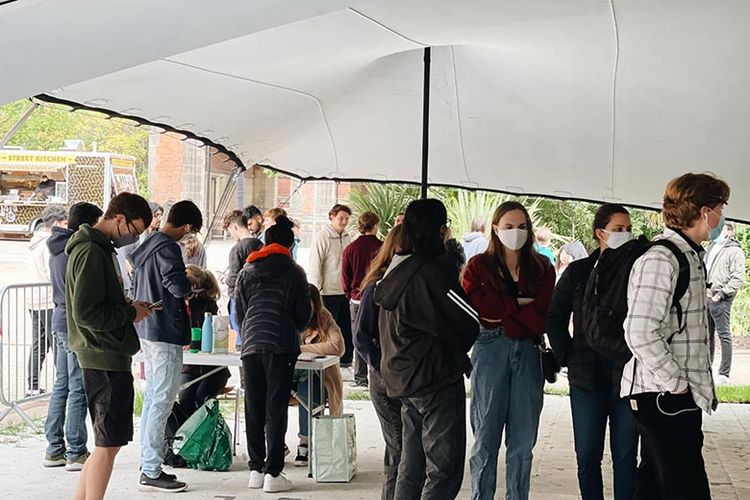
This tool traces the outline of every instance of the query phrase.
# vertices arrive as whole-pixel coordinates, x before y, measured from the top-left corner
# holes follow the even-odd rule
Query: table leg
[[[235,412],[234,431],[232,447],[233,456],[237,456],[236,449],[239,442],[239,431],[240,427],[239,416],[239,405],[240,393],[241,389],[239,386],[236,391],[235,406]]]
[[[307,414],[308,422],[308,478],[313,478],[312,469],[312,450],[313,436],[312,419],[314,408],[313,380],[315,371],[308,374],[308,395],[307,402],[308,416]]]

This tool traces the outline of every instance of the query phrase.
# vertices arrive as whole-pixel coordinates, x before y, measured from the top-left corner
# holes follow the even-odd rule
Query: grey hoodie
[[[735,296],[745,282],[745,256],[738,241],[732,238],[722,243],[712,243],[706,253],[705,260],[707,271],[707,280],[712,296],[719,294],[722,299]]]
[[[190,320],[185,303],[185,298],[191,290],[191,284],[187,277],[185,266],[183,262],[180,245],[165,234],[158,231],[151,234],[128,258],[133,268],[133,299],[152,303],[163,300],[163,310],[156,312],[141,322],[136,323],[136,329],[140,338],[148,340],[187,346],[190,342]]]

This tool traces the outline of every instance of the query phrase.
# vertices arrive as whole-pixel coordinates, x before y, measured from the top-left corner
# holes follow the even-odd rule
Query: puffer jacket
[[[380,370],[389,398],[421,397],[462,379],[462,375],[470,373],[471,365],[467,353],[477,338],[479,331],[479,319],[456,277],[456,272],[435,256],[414,254],[410,256],[395,256],[384,278],[378,283],[375,292],[375,302],[380,308],[379,316],[381,357]]]
[[[135,325],[140,338],[151,341],[162,342],[179,345],[188,345],[190,341],[190,319],[187,312],[185,297],[190,293],[192,286],[187,277],[185,266],[183,262],[180,247],[175,241],[164,233],[158,231],[153,233],[128,257],[133,269],[133,299],[152,303],[163,300],[163,309],[155,312]]]
[[[345,295],[342,283],[342,263],[344,250],[352,241],[351,236],[346,232],[340,234],[328,223],[317,235],[311,249],[308,268],[309,272],[309,282],[317,287],[323,296]]]
[[[237,279],[234,304],[236,317],[240,324],[242,343],[241,357],[257,353],[300,353],[300,334],[308,324],[312,313],[309,285],[304,270],[292,260],[289,249],[278,244],[265,245],[261,250],[251,253]]]
[[[54,308],[52,316],[52,331],[60,333],[67,333],[67,320],[65,294],[65,276],[68,260],[68,255],[64,252],[68,241],[74,233],[73,231],[65,228],[57,227],[53,227],[50,236],[46,241],[50,256],[49,260],[50,278],[52,285],[52,296],[54,304]]]
[[[729,239],[722,243],[712,243],[709,247],[705,257],[707,272],[707,280],[712,296],[719,295],[719,299],[724,299],[734,297],[744,284],[746,277],[746,265],[744,253],[738,241],[734,239]]]

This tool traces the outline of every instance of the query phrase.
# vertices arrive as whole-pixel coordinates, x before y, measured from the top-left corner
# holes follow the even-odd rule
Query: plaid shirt
[[[698,252],[683,236],[669,228],[656,239],[668,239],[684,252],[690,265],[690,284],[687,291],[680,301],[683,312],[684,331],[675,334],[670,345],[666,340],[679,329],[676,311],[671,305],[679,270],[679,262],[669,249],[659,246],[651,248],[635,262],[631,272],[628,294],[628,313],[624,325],[626,341],[634,356],[624,367],[620,396],[625,397],[632,393],[665,392],[679,393],[690,387],[695,403],[708,414],[717,407],[709,355],[706,298],[706,282],[702,256],[703,251]]]

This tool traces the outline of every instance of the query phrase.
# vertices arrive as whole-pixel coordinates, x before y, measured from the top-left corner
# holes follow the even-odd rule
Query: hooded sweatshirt
[[[77,354],[81,368],[114,371],[131,371],[132,355],[138,352],[140,345],[133,323],[136,316],[136,309],[126,302],[113,245],[109,238],[98,230],[84,223],[69,239],[65,250],[69,257],[65,276],[68,336],[70,348]]]
[[[462,243],[465,253],[466,260],[469,261],[473,257],[486,251],[488,247],[488,242],[485,236],[482,232],[474,231],[476,232],[471,232],[464,235]]]
[[[396,256],[382,280],[376,286],[374,298],[379,308],[379,330],[381,353],[380,370],[389,398],[422,397],[457,381],[470,372],[471,366],[467,353],[474,343],[479,333],[479,318],[457,280],[455,270],[446,265],[439,257],[415,254],[408,257]]]
[[[50,281],[50,276],[49,259],[50,255],[46,243],[51,234],[49,230],[37,230],[33,234],[29,247],[30,253],[29,269],[31,280],[37,283],[46,283]],[[38,294],[33,294],[30,306],[30,310],[39,311],[53,309],[54,305],[52,297],[42,291]]]
[[[50,255],[49,261],[50,277],[52,288],[54,307],[52,318],[52,331],[59,333],[67,333],[67,322],[65,292],[65,276],[68,260],[68,256],[65,252],[66,245],[74,232],[69,229],[58,227],[53,227],[50,235],[46,242],[47,247]]]
[[[340,234],[328,223],[316,236],[310,255],[308,268],[309,272],[308,281],[317,287],[323,296],[329,296],[344,295],[344,289],[342,285],[342,263],[344,250],[351,242],[351,236],[346,232]]]
[[[133,269],[133,295],[135,300],[153,303],[163,300],[163,309],[154,313],[136,325],[139,337],[151,341],[180,345],[188,345],[190,341],[190,319],[187,312],[185,298],[193,288],[187,277],[185,265],[183,261],[180,245],[165,233],[156,230],[128,257]]]

